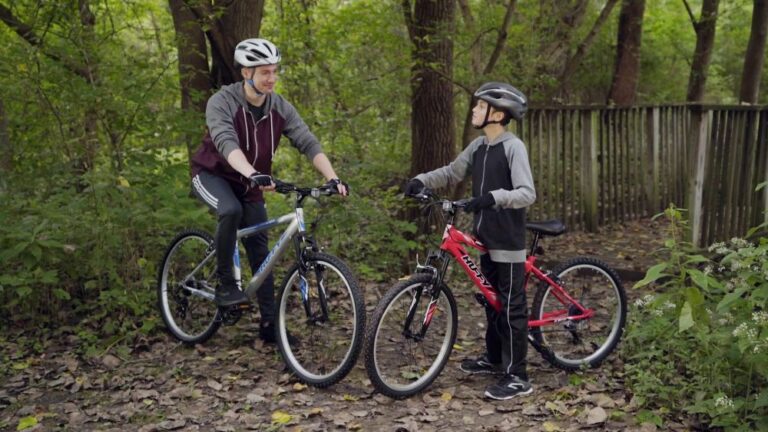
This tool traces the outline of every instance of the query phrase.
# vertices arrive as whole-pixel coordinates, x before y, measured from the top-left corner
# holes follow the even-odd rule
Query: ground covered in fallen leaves
[[[74,353],[81,337],[65,330],[52,332],[49,337],[38,341],[40,354],[29,354],[14,336],[29,333],[31,329],[9,329],[0,340],[0,346],[13,363],[0,378],[0,430],[145,431],[185,430],[226,431],[255,430],[315,431],[334,430],[398,431],[574,431],[578,430],[653,431],[657,426],[637,422],[638,408],[623,383],[623,360],[619,349],[600,369],[570,375],[548,366],[533,348],[529,350],[530,374],[535,390],[531,396],[499,403],[482,398],[485,387],[493,382],[494,377],[465,375],[457,368],[462,359],[482,354],[484,313],[474,302],[470,288],[463,279],[451,285],[459,303],[459,335],[451,359],[439,378],[425,393],[399,402],[375,393],[360,362],[345,380],[324,391],[300,384],[286,371],[275,348],[258,340],[258,313],[243,318],[235,327],[223,327],[207,344],[189,349],[163,334],[135,343],[128,351],[109,348],[97,356],[85,358]],[[546,242],[544,264],[549,265],[568,257],[587,255],[598,257],[620,270],[625,279],[638,278],[657,259],[652,252],[661,247],[661,227],[655,222],[645,220],[601,229],[600,233],[569,233]],[[365,283],[366,303],[370,313],[388,285]],[[665,423],[664,430],[691,430],[687,419]],[[642,294],[631,289],[632,281],[624,282],[631,300]]]

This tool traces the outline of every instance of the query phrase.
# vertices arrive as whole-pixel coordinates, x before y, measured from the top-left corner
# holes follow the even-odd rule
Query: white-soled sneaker
[[[531,384],[513,375],[506,375],[498,382],[488,387],[485,392],[486,397],[497,400],[506,400],[521,396],[529,395],[533,392],[533,388]]]

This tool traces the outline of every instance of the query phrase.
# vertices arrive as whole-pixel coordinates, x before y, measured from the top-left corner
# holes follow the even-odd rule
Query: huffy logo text
[[[485,277],[480,271],[475,264],[469,257],[468,255],[463,255],[461,258],[474,273],[476,277],[480,280],[483,286],[488,287],[492,287],[492,286]]]

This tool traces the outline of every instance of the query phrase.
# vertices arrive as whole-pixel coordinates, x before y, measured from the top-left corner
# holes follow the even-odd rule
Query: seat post
[[[531,246],[529,253],[530,256],[534,255],[541,235],[540,232],[533,230],[533,238]]]

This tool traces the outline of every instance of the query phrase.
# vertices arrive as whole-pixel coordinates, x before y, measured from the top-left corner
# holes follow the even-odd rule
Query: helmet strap
[[[488,124],[500,124],[503,122],[501,121],[497,121],[489,120],[489,117],[491,109],[491,105],[487,105],[486,111],[483,122],[482,124],[478,126],[474,126],[475,129],[481,129],[485,128]]]
[[[258,96],[263,96],[264,94],[257,89],[254,83],[253,78],[255,75],[255,68],[254,66],[251,76],[251,78],[245,81],[248,83]]]

